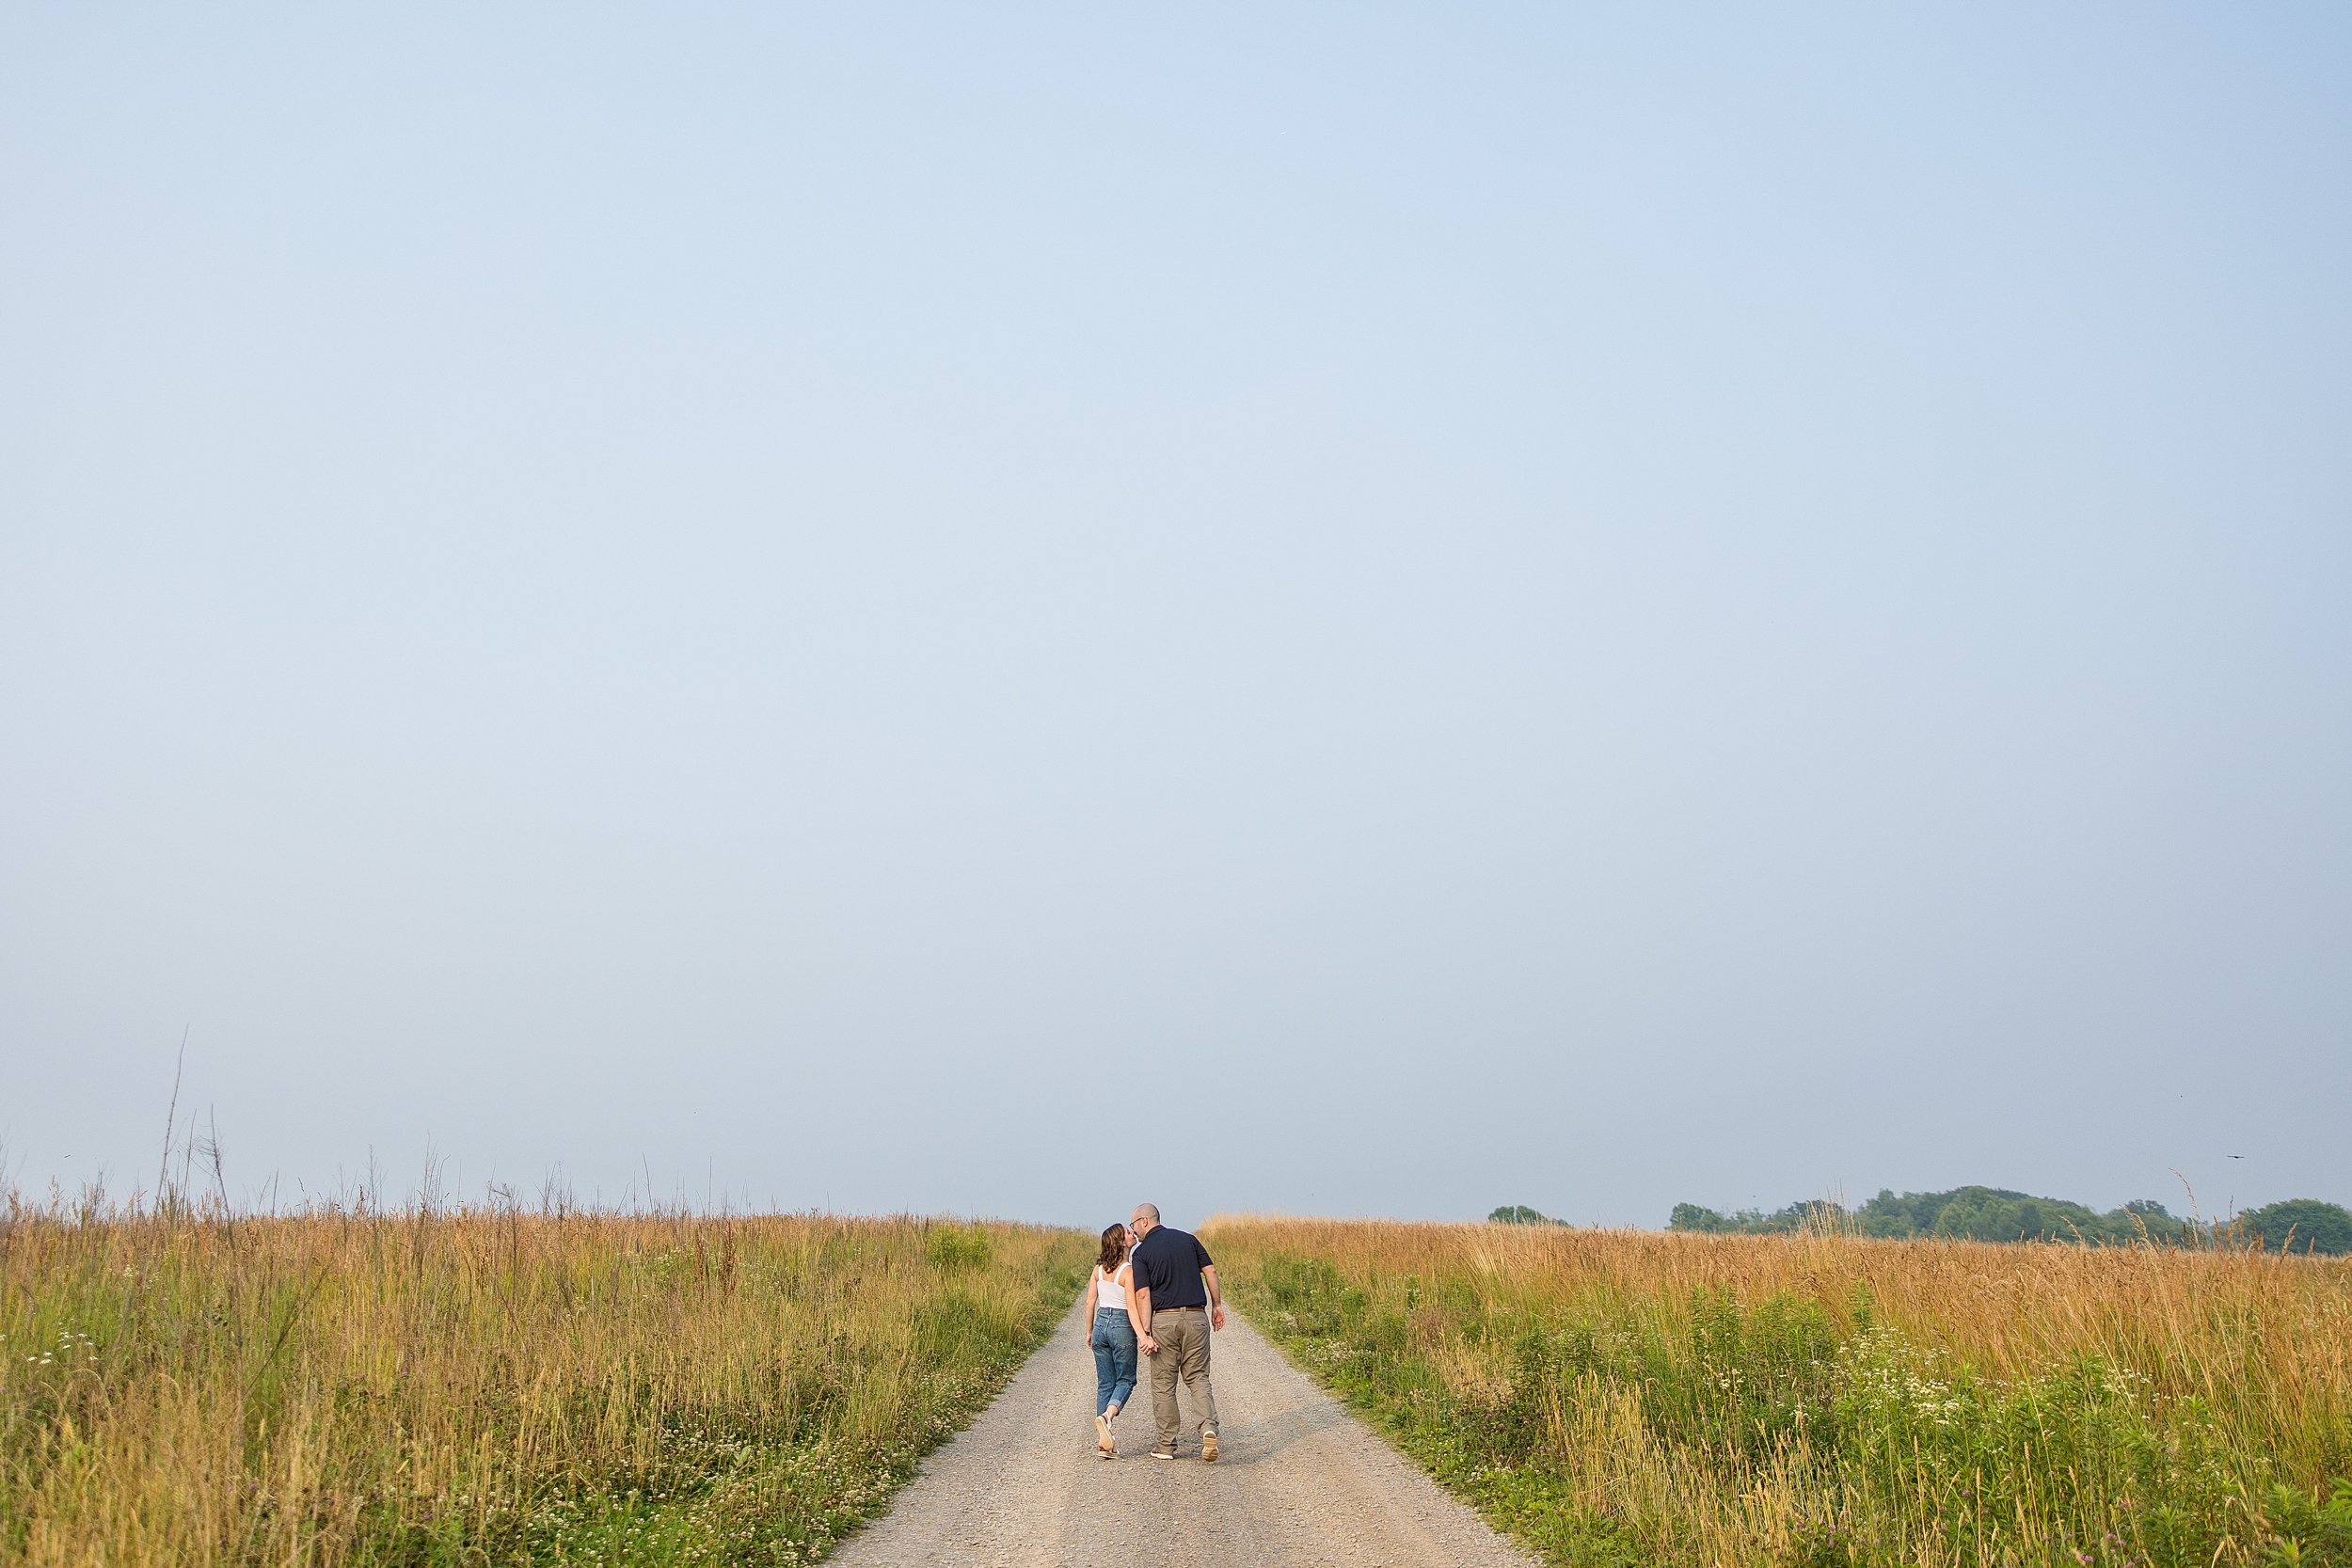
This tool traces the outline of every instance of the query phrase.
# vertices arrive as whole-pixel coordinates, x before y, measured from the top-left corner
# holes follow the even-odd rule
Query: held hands
[[[1155,1338],[1148,1333],[1140,1337],[1138,1344],[1144,1354],[1156,1354],[1159,1348]]]

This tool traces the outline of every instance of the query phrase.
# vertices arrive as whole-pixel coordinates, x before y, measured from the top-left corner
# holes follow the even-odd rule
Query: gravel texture
[[[934,1453],[888,1514],[845,1543],[832,1560],[854,1568],[954,1563],[981,1568],[1138,1563],[1147,1568],[1405,1568],[1408,1565],[1530,1568],[1533,1562],[1408,1463],[1398,1457],[1232,1313],[1213,1342],[1213,1378],[1220,1413],[1221,1459],[1209,1465],[1189,1451],[1173,1463],[1147,1457],[1153,1441],[1147,1384],[1118,1423],[1121,1458],[1104,1461],[1093,1450],[1094,1370],[1075,1309],[976,1423]]]

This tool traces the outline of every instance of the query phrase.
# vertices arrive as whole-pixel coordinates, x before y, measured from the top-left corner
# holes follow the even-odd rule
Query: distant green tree
[[[2073,1240],[2078,1235],[2089,1236],[2098,1228],[2098,1215],[2083,1205],[2008,1191],[1971,1186],[1947,1194],[1927,1233],[1958,1239],[1995,1242],[2017,1242],[2034,1240]]]
[[[1972,1185],[1937,1193],[1896,1193],[1887,1188],[1851,1212],[1828,1201],[1792,1204],[1770,1213],[1750,1208],[1728,1215],[1693,1204],[1680,1204],[1674,1209],[1669,1229],[1729,1233],[1773,1234],[1851,1227],[1866,1236],[1893,1239],[1932,1237],[1995,1242],[2053,1241],[2110,1244],[2140,1242],[2179,1243],[2192,1239],[2192,1227],[2153,1200],[2138,1199],[2103,1215],[2081,1204],[2009,1190]]]
[[[1848,1212],[1836,1203],[1819,1200],[1792,1204],[1769,1213],[1757,1209],[1742,1209],[1728,1215],[1695,1204],[1677,1204],[1671,1213],[1669,1229],[1700,1233],[1763,1234],[1788,1234],[1820,1227],[1836,1228],[1845,1224]]]
[[[2171,1215],[2166,1206],[2157,1200],[2142,1198],[2127,1201],[2121,1209],[2102,1217],[2102,1224],[2108,1226],[2112,1234],[2108,1239],[2126,1242],[2146,1239],[2151,1241],[2179,1243],[2190,1240],[2193,1227],[2188,1222]]]
[[[1793,1233],[1822,1230],[1833,1231],[1842,1228],[1851,1216],[1841,1205],[1826,1199],[1817,1199],[1790,1204],[1762,1218],[1757,1227],[1769,1233]]]
[[[2302,1198],[2279,1201],[2238,1215],[2238,1233],[2249,1238],[2259,1237],[2268,1247],[2334,1256],[2352,1254],[2352,1214],[2344,1206],[2316,1199]]]
[[[1489,1223],[1522,1225],[1551,1225],[1559,1223],[1531,1207],[1523,1205],[1505,1205],[1493,1210],[1488,1216]]]
[[[1895,1195],[1884,1190],[1861,1211],[1865,1234],[1888,1237],[1937,1236],[1994,1242],[2072,1241],[2105,1243],[2149,1240],[2171,1242],[2185,1239],[2185,1227],[2169,1215],[2162,1204],[2145,1198],[2103,1215],[2081,1204],[2004,1189],[1969,1186],[1940,1193]]]

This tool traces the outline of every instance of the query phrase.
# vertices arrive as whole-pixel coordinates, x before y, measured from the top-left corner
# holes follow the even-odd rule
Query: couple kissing
[[[1151,1457],[1172,1461],[1179,1456],[1180,1418],[1177,1386],[1182,1380],[1195,1418],[1200,1458],[1211,1464],[1218,1459],[1217,1416],[1210,1380],[1211,1333],[1224,1327],[1225,1316],[1214,1260],[1195,1236],[1162,1224],[1156,1205],[1137,1204],[1127,1225],[1113,1224],[1102,1232],[1100,1253],[1089,1283],[1083,1314],[1097,1374],[1096,1449],[1104,1460],[1119,1457],[1114,1422],[1135,1389],[1139,1354],[1151,1360],[1151,1388],[1156,1440]]]

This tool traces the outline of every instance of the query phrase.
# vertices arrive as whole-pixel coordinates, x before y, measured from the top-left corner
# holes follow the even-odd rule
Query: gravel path
[[[1105,1463],[1093,1450],[1094,1372],[1075,1308],[978,1421],[933,1454],[887,1515],[845,1543],[833,1560],[849,1568],[899,1568],[930,1563],[1008,1568],[1138,1562],[1149,1568],[1529,1568],[1533,1562],[1371,1433],[1232,1313],[1213,1342],[1213,1378],[1221,1418],[1221,1460],[1152,1461],[1149,1387],[1142,1387],[1118,1425],[1122,1458]]]

